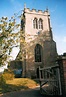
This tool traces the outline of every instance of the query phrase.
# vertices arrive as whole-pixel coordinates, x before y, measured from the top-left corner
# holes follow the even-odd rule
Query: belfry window
[[[43,29],[43,20],[41,19],[39,19],[39,29]]]
[[[42,49],[41,45],[37,44],[35,48],[35,62],[41,62],[41,55]]]
[[[33,23],[33,27],[34,29],[38,29],[38,25],[37,18],[34,18]]]

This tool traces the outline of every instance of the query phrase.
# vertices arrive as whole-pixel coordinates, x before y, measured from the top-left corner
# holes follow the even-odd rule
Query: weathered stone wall
[[[63,59],[63,66],[64,74],[64,78],[65,90],[65,95],[66,93],[66,57],[64,61]]]
[[[44,65],[45,67],[50,66],[51,66],[55,65],[55,61],[57,57],[56,44],[54,41],[46,41],[48,40],[44,41],[44,45],[43,54],[43,59]]]
[[[62,57],[62,70],[61,68],[62,72],[62,78],[61,76],[63,90],[63,95],[65,95],[66,97],[66,57]]]
[[[30,10],[26,8],[24,11],[25,13],[25,32],[26,38],[24,39],[28,42],[29,41],[33,41],[31,40],[35,38],[34,37],[38,34],[36,33],[41,32],[44,34],[47,34],[48,31],[50,31],[49,25],[48,21],[49,23],[48,18],[50,18],[49,12],[48,11],[42,12],[43,11]],[[43,20],[43,29],[39,29],[38,27],[38,29],[34,29],[33,26],[33,22],[34,18],[37,18],[38,22],[40,18]],[[30,37],[31,39],[29,39]],[[50,34],[50,33],[49,32],[49,34]]]
[[[64,97],[66,97],[66,57],[64,56],[60,56],[58,59],[59,69],[60,67],[60,72],[61,84],[61,88],[63,96]]]
[[[39,11],[37,11],[33,9],[34,10],[31,10],[27,8],[24,9],[25,23],[25,30],[24,28],[25,34],[25,39],[26,43],[25,47],[26,53],[26,58],[24,66],[25,68],[24,72],[25,70],[26,72],[26,76],[28,77],[35,76],[36,78],[37,74],[36,74],[38,67],[39,69],[39,65],[41,67],[55,65],[55,62],[57,54],[56,48],[56,44],[53,40],[52,35],[52,33],[49,21],[50,19],[50,15],[48,11],[49,10],[43,11],[45,12]],[[40,62],[35,62],[35,48],[36,44],[40,44],[42,48],[42,61]],[[38,22],[40,18],[43,20],[43,29],[38,29],[40,28],[34,29],[33,26],[33,22],[34,18],[37,18]],[[39,31],[39,35],[38,33]]]

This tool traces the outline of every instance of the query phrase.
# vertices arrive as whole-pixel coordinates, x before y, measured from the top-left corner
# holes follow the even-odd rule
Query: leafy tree
[[[16,22],[16,19],[15,15],[12,17],[11,18],[9,21],[7,17],[4,17],[0,18],[0,65],[5,65],[6,63],[7,62],[8,62],[10,57],[10,53],[11,53],[13,48],[19,46],[19,43],[20,39],[19,41],[20,37],[19,39],[20,35],[20,24]]]

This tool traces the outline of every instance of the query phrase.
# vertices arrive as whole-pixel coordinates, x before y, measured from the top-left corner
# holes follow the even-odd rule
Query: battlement
[[[25,8],[24,11],[25,13],[36,14],[46,15],[50,15],[48,9],[47,9],[43,12],[42,10],[38,10],[38,11],[35,9],[30,10],[29,8]]]

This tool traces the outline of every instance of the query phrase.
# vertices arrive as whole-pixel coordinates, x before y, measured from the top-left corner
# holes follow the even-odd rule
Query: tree
[[[5,65],[7,61],[8,63],[10,56],[10,54],[13,48],[19,46],[19,42],[20,32],[19,34],[20,30],[20,24],[16,22],[16,18],[14,14],[13,18],[12,16],[10,20],[9,21],[7,17],[4,17],[0,18],[0,65]]]

